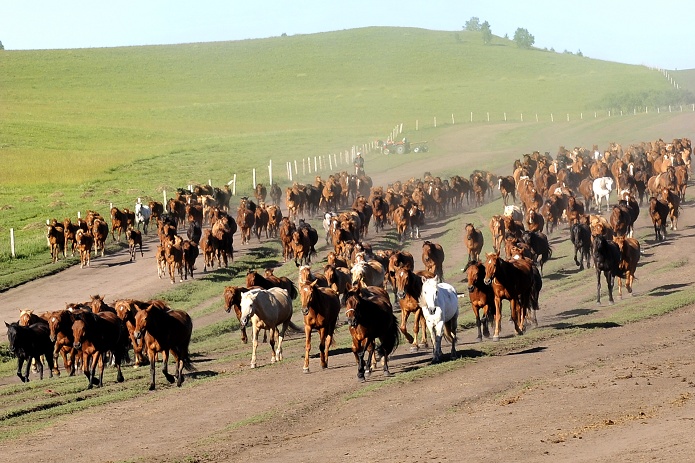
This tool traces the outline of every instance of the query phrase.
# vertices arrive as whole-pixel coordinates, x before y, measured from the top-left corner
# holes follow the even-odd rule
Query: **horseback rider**
[[[355,174],[358,175],[361,173],[364,173],[364,160],[362,157],[361,152],[357,152],[357,154],[354,160],[353,164],[355,168]]]

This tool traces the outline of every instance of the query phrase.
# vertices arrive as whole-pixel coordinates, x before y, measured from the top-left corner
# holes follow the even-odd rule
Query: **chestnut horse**
[[[305,356],[303,369],[304,373],[309,373],[309,356],[311,348],[311,334],[312,330],[318,331],[320,340],[319,347],[321,368],[328,368],[328,350],[331,345],[340,309],[340,301],[337,292],[330,288],[320,287],[317,279],[310,283],[306,283],[300,286],[301,308],[304,319],[304,329],[306,341],[305,346]]]
[[[135,317],[135,325],[134,338],[139,339],[144,339],[144,345],[147,349],[151,378],[149,390],[155,390],[155,378],[157,354],[162,351],[163,357],[163,367],[162,372],[169,383],[174,383],[175,379],[179,388],[184,381],[183,370],[193,371],[194,368],[190,360],[189,347],[193,326],[191,318],[184,310],[167,310],[153,304],[142,310],[138,311]],[[170,351],[176,362],[176,379],[168,373],[168,359]]]
[[[82,351],[82,365],[83,371],[88,380],[90,390],[94,385],[103,386],[104,354],[110,351],[114,357],[114,362],[117,368],[117,382],[123,382],[124,378],[121,369],[121,361],[127,358],[128,342],[128,336],[125,327],[115,313],[109,312],[90,313],[75,313],[75,320],[72,326],[74,348]],[[95,378],[97,365],[99,369],[99,378]]]
[[[422,317],[422,310],[420,300],[423,282],[421,276],[413,272],[410,268],[404,267],[399,267],[392,272],[395,283],[395,287],[398,301],[401,309],[401,322],[399,327],[400,331],[411,345],[411,351],[417,351],[420,346],[427,347],[426,336],[427,329],[425,321]],[[407,330],[407,319],[412,312],[414,316],[413,332],[414,336],[409,334]],[[422,327],[422,335],[419,344],[417,340],[420,327]],[[427,277],[432,278],[436,275],[425,270]]]
[[[379,338],[380,344],[376,350],[382,358],[384,376],[392,376],[388,368],[388,358],[396,349],[399,343],[399,330],[387,292],[379,287],[368,287],[364,288],[359,284],[351,287],[346,293],[346,316],[352,338],[352,350],[358,365],[357,379],[365,382],[365,375],[371,375],[371,365],[375,348],[375,340]],[[366,362],[364,356],[368,351],[368,358]]]
[[[485,275],[485,267],[483,263],[479,261],[469,261],[464,270],[467,274],[467,287],[472,308],[476,318],[477,336],[477,342],[482,341],[483,336],[489,339],[489,324],[492,307],[494,311],[494,292],[491,286],[484,283]],[[483,316],[481,320],[480,314],[482,308]]]
[[[483,235],[481,230],[475,228],[473,224],[469,223],[465,227],[465,236],[464,240],[468,251],[468,262],[477,261],[482,250],[484,244],[484,240]]]
[[[276,277],[274,274],[266,272],[266,276],[260,275],[257,271],[249,270],[246,277],[246,286],[249,288],[256,286],[265,289],[269,289],[274,287],[281,288],[287,291],[288,294],[292,300],[296,299],[298,294],[297,289],[293,282],[288,277]]]

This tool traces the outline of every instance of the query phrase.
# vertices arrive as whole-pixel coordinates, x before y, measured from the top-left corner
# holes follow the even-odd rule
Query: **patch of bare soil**
[[[666,242],[657,245],[648,234],[633,297],[612,306],[595,304],[595,270],[585,270],[585,290],[541,292],[540,326],[556,328],[558,335],[503,355],[483,356],[473,330],[460,330],[458,352],[462,359],[437,374],[425,372],[414,380],[398,381],[408,371],[421,370],[431,360],[429,351],[411,352],[403,342],[391,359],[391,371],[397,375],[387,383],[378,370],[365,385],[357,382],[354,358],[348,350],[331,351],[328,370],[320,371],[317,358],[311,358],[311,374],[302,374],[300,356],[305,348],[301,335],[293,335],[285,342],[289,360],[270,366],[267,345],[259,346],[259,369],[248,369],[249,356],[229,361],[215,378],[203,381],[206,364],[198,358],[199,376],[190,375],[182,389],[163,387],[132,400],[101,406],[60,419],[39,432],[0,444],[0,461],[22,461],[38,444],[52,449],[31,452],[31,460],[84,462],[136,460],[149,461],[480,461],[487,459],[513,461],[663,461],[690,460],[695,453],[695,442],[690,438],[695,412],[695,366],[690,348],[695,337],[695,308],[689,305],[664,316],[629,324],[595,322],[609,313],[654,302],[657,296],[691,286],[695,264],[682,255],[695,241],[690,200],[681,214],[681,231],[670,233]],[[59,309],[66,301],[83,300],[96,291],[112,300],[121,297],[146,298],[170,285],[167,280],[157,280],[151,240],[144,258],[128,264],[125,252],[95,260],[88,272],[75,268],[3,293],[0,314],[7,320],[14,319],[19,308]],[[437,168],[457,167],[458,149],[472,133],[463,131],[458,138],[448,132],[440,141],[446,154],[438,159]],[[415,162],[374,178],[377,185],[435,170]],[[546,276],[544,284],[577,272],[570,255],[555,255],[560,270]],[[462,246],[445,249],[448,272],[461,268],[467,256]],[[430,226],[425,237],[448,233],[446,221]],[[637,229],[637,235],[652,227],[643,208]],[[556,245],[569,237],[564,227],[551,236]],[[419,257],[422,242],[414,241],[406,248]],[[514,338],[512,327],[503,324],[503,338]],[[557,146],[548,133],[549,142],[540,137],[538,146]],[[679,261],[679,268],[669,270],[665,263]],[[563,328],[586,327],[563,335]],[[471,153],[482,161],[485,153]],[[470,310],[466,299],[460,310]],[[679,137],[688,134],[679,126]],[[462,282],[450,281],[463,290]]]

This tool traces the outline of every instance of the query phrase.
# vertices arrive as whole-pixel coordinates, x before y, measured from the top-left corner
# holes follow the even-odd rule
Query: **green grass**
[[[18,258],[10,261],[8,240],[0,237],[0,259],[9,274],[22,269],[21,261],[37,255],[49,260],[43,236],[45,219],[70,217],[91,208],[105,213],[110,203],[130,208],[137,197],[160,200],[163,191],[171,192],[177,187],[210,181],[219,186],[239,174],[239,194],[251,192],[250,170],[257,167],[258,181],[267,183],[267,163],[273,158],[276,180],[282,178],[285,162],[325,153],[336,153],[388,135],[393,125],[403,122],[405,133],[413,140],[430,138],[451,123],[452,112],[459,124],[469,120],[471,111],[478,125],[489,111],[492,121],[518,121],[523,112],[528,122],[497,140],[497,149],[514,146],[534,129],[536,112],[546,122],[552,112],[560,119],[571,112],[572,121],[601,109],[605,97],[628,87],[636,92],[665,91],[671,87],[660,73],[644,68],[537,50],[519,50],[513,43],[499,39],[494,46],[484,46],[478,34],[402,28],[367,28],[319,34],[217,43],[101,49],[30,51],[6,51],[0,54],[0,153],[4,166],[0,174],[0,236],[6,237],[10,227],[15,229]],[[39,270],[30,275],[11,277],[0,274],[0,289],[12,286],[18,279],[35,277],[51,271]],[[23,265],[36,270],[37,261]],[[434,116],[438,121],[438,130],[432,130]],[[415,121],[419,121],[420,132],[414,133]]]

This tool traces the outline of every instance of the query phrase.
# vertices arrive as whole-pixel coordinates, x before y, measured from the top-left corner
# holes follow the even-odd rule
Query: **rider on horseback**
[[[359,175],[364,173],[364,160],[362,157],[361,152],[357,152],[357,154],[354,160],[353,164],[355,168],[355,175]]]

